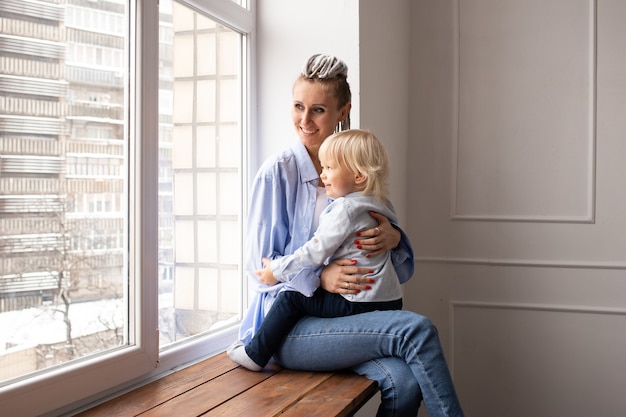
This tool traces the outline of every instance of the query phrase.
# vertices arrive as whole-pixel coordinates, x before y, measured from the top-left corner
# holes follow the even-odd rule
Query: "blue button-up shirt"
[[[295,279],[272,286],[267,286],[259,283],[254,271],[263,268],[262,257],[273,259],[293,253],[312,237],[319,176],[304,145],[298,140],[289,148],[264,162],[254,179],[251,189],[249,209],[247,221],[246,270],[248,277],[248,295],[249,309],[243,318],[240,330],[240,340],[247,344],[255,333],[278,293],[286,289],[295,290],[310,296],[319,286],[319,277],[315,270],[309,270]],[[401,229],[401,243],[392,252],[392,260],[400,282],[404,284],[412,275],[414,270],[413,251],[408,238]]]

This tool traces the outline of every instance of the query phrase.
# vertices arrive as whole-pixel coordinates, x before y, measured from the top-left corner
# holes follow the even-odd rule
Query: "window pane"
[[[126,255],[128,247],[126,181],[128,145],[125,115],[128,111],[124,57],[128,55],[127,6],[125,1],[106,2],[106,7],[97,2],[37,1],[37,7],[25,7],[23,0],[1,0],[0,20],[0,386],[12,379],[128,344],[127,301],[128,272]]]
[[[238,320],[241,309],[241,250],[242,177],[241,173],[242,113],[242,35],[179,3],[161,1],[160,86],[160,103],[171,102],[171,106],[160,106],[160,145],[159,244],[159,315],[161,347],[234,323]]]
[[[248,7],[248,0],[230,0],[234,3],[246,8]]]

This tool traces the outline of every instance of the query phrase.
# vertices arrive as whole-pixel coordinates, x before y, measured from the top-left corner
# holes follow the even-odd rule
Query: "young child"
[[[391,260],[390,252],[370,257],[354,245],[354,236],[359,231],[374,228],[377,221],[368,213],[375,211],[395,222],[397,217],[387,197],[388,160],[384,148],[376,136],[367,131],[354,129],[336,133],[325,140],[318,151],[322,169],[321,178],[325,186],[327,197],[333,200],[320,215],[318,227],[312,239],[290,255],[271,260],[263,258],[265,268],[255,272],[260,282],[268,285],[295,280],[299,274],[307,274],[313,264],[319,270],[334,259],[351,259],[361,267],[370,268],[370,285],[366,291],[353,290],[348,283],[342,294],[332,293],[318,288],[310,298],[296,291],[282,291],[274,302],[258,331],[247,345],[237,341],[227,349],[228,356],[235,362],[253,371],[261,371],[298,320],[308,315],[320,317],[340,317],[378,310],[402,309],[402,289]]]

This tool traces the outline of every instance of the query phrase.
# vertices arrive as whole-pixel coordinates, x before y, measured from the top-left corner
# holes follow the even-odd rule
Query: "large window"
[[[129,120],[123,116],[130,111],[128,64],[130,55],[128,25],[118,24],[129,21],[129,4],[119,2],[80,5],[45,2],[37,9],[29,2],[7,0],[1,5],[0,82],[4,87],[0,95],[0,233],[3,242],[0,260],[0,383],[6,384],[112,349],[130,344],[128,307],[129,261],[128,256],[129,190]],[[119,23],[109,28],[98,23],[110,20]]]
[[[233,324],[239,319],[241,308],[241,281],[242,157],[242,75],[244,36],[181,3],[165,1],[161,3],[160,79],[159,139],[160,154],[159,163],[159,318],[160,342],[163,347],[198,334],[209,332]]]
[[[97,400],[98,396],[220,350],[233,339],[242,310],[242,235],[247,107],[248,40],[254,20],[245,3],[228,0],[154,1],[132,0],[3,0],[0,4],[0,329],[0,400],[3,416],[57,415]]]

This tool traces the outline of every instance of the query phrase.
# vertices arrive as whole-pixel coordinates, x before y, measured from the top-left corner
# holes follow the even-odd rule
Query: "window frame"
[[[129,7],[130,28],[129,39],[129,112],[127,116],[129,143],[129,219],[129,280],[133,282],[129,287],[129,345],[71,363],[0,387],[3,413],[14,416],[53,416],[84,408],[116,393],[171,372],[175,369],[220,352],[236,338],[238,330],[235,326],[206,337],[198,337],[164,350],[159,351],[158,322],[158,226],[158,141],[153,140],[158,136],[158,99],[159,73],[154,70],[159,64],[159,13],[158,2],[150,0],[131,0]],[[247,156],[245,149],[250,142],[251,104],[254,99],[251,94],[251,67],[255,25],[255,0],[248,0],[249,8],[244,9],[230,0],[181,0],[182,3],[243,34],[246,38],[243,50],[243,78],[242,130],[247,140],[242,157],[242,178],[246,179]],[[244,277],[242,299],[246,293]],[[243,207],[248,207],[244,192]]]

